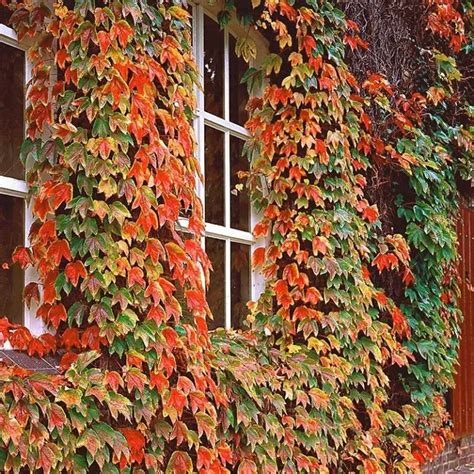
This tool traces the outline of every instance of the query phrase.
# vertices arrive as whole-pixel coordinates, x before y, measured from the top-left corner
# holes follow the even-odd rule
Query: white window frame
[[[24,240],[23,244],[26,248],[30,245],[29,236],[29,232],[33,219],[31,209],[27,202],[27,197],[28,189],[26,181],[12,178],[0,175],[0,194],[24,199]],[[25,82],[24,86],[25,108],[26,113],[27,99],[26,89],[31,79],[31,64],[27,56],[27,46],[18,40],[17,36],[13,29],[3,24],[0,24],[0,42],[7,45],[25,52],[25,72],[24,76]],[[36,308],[33,304],[29,309],[25,303],[24,308],[24,318],[23,323],[35,336],[43,333],[45,328],[43,322],[36,317]],[[24,282],[25,286],[29,283],[35,280],[36,273],[33,268],[29,267],[24,272]],[[26,135],[26,119],[25,121],[25,137]]]
[[[205,199],[205,127],[207,126],[224,133],[224,206],[225,226],[205,222],[205,236],[203,244],[205,249],[205,238],[211,238],[218,239],[225,242],[225,328],[229,330],[232,326],[231,275],[231,247],[232,243],[249,245],[249,259],[255,248],[261,246],[262,242],[254,238],[251,231],[260,217],[252,205],[250,211],[250,231],[239,230],[231,227],[230,139],[231,135],[244,141],[250,137],[248,130],[230,120],[230,99],[229,60],[230,56],[229,47],[229,38],[231,34],[237,38],[241,35],[249,33],[244,30],[240,31],[237,23],[234,19],[224,30],[224,118],[215,115],[205,111],[203,89],[196,88],[197,106],[194,127],[198,146],[197,155],[201,171],[204,177],[204,182],[199,182],[197,186],[197,193],[202,203],[204,216],[206,216]],[[193,6],[193,45],[196,62],[199,71],[204,71],[204,21],[205,15],[217,21],[216,13],[218,8],[204,7],[196,2]],[[252,300],[257,299],[263,291],[264,285],[264,280],[261,274],[252,270],[250,260],[250,289],[249,293]],[[254,35],[260,54],[267,49],[262,39]],[[182,228],[187,228],[187,219],[181,219]],[[258,63],[262,58],[257,58]]]

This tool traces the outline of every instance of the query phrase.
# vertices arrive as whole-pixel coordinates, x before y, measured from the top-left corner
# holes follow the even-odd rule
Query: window
[[[255,244],[251,231],[256,217],[252,211],[248,194],[240,190],[238,172],[248,170],[247,158],[242,156],[243,146],[248,134],[244,126],[247,119],[246,105],[248,100],[246,86],[239,83],[240,79],[249,66],[235,55],[235,50],[237,31],[231,27],[221,30],[211,11],[206,11],[199,5],[193,8],[193,32],[195,53],[199,69],[202,75],[203,90],[198,90],[198,107],[195,127],[198,145],[198,154],[205,181],[198,191],[203,204],[206,225],[205,248],[213,266],[207,298],[215,320],[209,323],[210,330],[217,327],[242,328],[247,312],[246,302],[257,297],[261,282],[251,272],[250,260],[252,248]]]
[[[18,246],[27,244],[27,236],[25,230],[29,228],[30,214],[27,207],[26,200],[27,187],[25,181],[24,170],[20,160],[20,149],[24,138],[25,126],[24,116],[25,108],[25,89],[29,74],[25,52],[16,40],[16,36],[12,29],[0,23],[0,177],[0,263],[10,261],[13,250]],[[13,323],[26,323],[34,332],[38,332],[40,328],[34,328],[33,319],[25,308],[22,297],[25,280],[30,278],[16,265],[8,269],[0,269],[0,316],[7,316]]]

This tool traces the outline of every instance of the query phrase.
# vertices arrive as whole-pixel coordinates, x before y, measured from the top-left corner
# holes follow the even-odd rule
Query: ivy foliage
[[[194,88],[200,79],[192,55],[190,15],[182,1],[80,0],[56,4],[52,10],[42,5],[12,3],[12,23],[19,35],[32,41],[33,80],[29,87],[28,137],[22,148],[35,221],[30,231],[31,248],[17,248],[12,261],[36,268],[39,280],[25,287],[25,299],[53,331],[38,337],[4,319],[0,327],[4,340],[32,355],[61,354],[61,373],[54,377],[9,367],[0,367],[0,460],[3,471],[38,470],[45,472],[232,472],[247,473],[352,472],[419,472],[420,464],[440,449],[448,435],[443,395],[452,382],[459,318],[456,307],[454,207],[457,162],[468,163],[471,138],[462,117],[449,115],[457,100],[455,90],[462,77],[448,51],[432,53],[439,80],[408,99],[397,96],[382,76],[372,75],[361,87],[345,63],[346,50],[367,47],[355,24],[327,0],[226,2],[219,18],[223,25],[236,14],[245,27],[257,29],[270,40],[270,55],[241,78],[255,94],[249,103],[251,137],[244,148],[251,164],[248,180],[253,202],[264,216],[254,229],[255,238],[266,238],[267,245],[254,251],[253,264],[268,281],[264,294],[250,306],[249,331],[207,331],[207,318],[211,316],[204,292],[211,265],[202,249],[203,215],[195,190],[199,174],[192,123],[196,107]],[[400,233],[384,233],[379,209],[368,201],[367,179],[380,156],[405,176],[398,198]],[[458,50],[466,43],[460,14],[449,1],[450,11],[429,0],[431,29]],[[379,107],[388,125],[384,135],[376,135],[372,107]],[[250,60],[256,50],[249,37],[237,42],[237,53]],[[393,294],[380,277],[389,272],[402,288],[403,297]],[[188,232],[178,232],[180,211],[190,216]],[[441,17],[451,29],[435,30]]]

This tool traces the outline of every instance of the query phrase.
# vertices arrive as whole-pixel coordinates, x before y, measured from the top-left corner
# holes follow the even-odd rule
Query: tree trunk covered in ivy
[[[1,0],[12,8],[12,26],[32,43],[33,80],[28,89],[28,137],[22,149],[35,219],[31,232],[31,248],[15,250],[13,262],[37,268],[38,281],[27,286],[24,298],[39,305],[37,313],[53,331],[36,339],[26,328],[1,320],[2,336],[15,347],[35,355],[60,353],[62,372],[55,377],[0,367],[0,459],[4,470],[56,472],[203,472],[275,473],[418,472],[422,463],[439,452],[450,433],[444,397],[452,382],[459,328],[455,266],[456,177],[468,170],[473,137],[468,133],[467,82],[463,78],[470,38],[463,24],[473,14],[469,2],[422,0],[414,2],[259,1],[225,2],[219,18],[222,27],[235,15],[245,28],[254,28],[269,40],[269,55],[241,78],[255,95],[248,104],[250,137],[244,150],[251,163],[248,184],[254,204],[264,215],[253,231],[268,243],[253,254],[254,267],[265,275],[267,288],[259,300],[250,304],[249,330],[208,332],[206,320],[211,315],[204,293],[210,265],[201,247],[204,220],[195,189],[199,174],[192,123],[196,107],[194,88],[199,78],[192,53],[190,17],[184,1],[73,0],[48,7]],[[236,44],[250,58],[255,48],[249,35]],[[190,214],[188,233],[180,233],[179,212]]]

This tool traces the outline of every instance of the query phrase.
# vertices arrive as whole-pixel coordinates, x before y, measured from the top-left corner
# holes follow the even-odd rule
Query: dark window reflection
[[[210,329],[215,329],[219,327],[225,327],[225,241],[211,238],[206,238],[206,251],[211,261],[213,268],[211,275],[209,290],[208,288],[207,300],[214,317],[213,321],[210,320],[208,325]]]
[[[224,216],[225,212],[224,199],[224,133],[210,127],[205,126],[205,204],[206,222],[224,226]]]
[[[230,151],[231,195],[231,227],[245,231],[250,231],[250,202],[248,193],[245,187],[245,179],[239,179],[238,174],[241,171],[248,171],[249,167],[248,160],[243,154],[243,148],[244,142],[236,137],[231,136],[230,141]]]
[[[20,179],[24,179],[24,170],[19,158],[19,152],[24,136],[24,80],[25,58],[23,52],[5,44],[0,43],[0,175]]]
[[[242,58],[238,58],[235,52],[236,42],[235,38],[231,35],[229,37],[229,47],[230,51],[229,64],[230,94],[230,120],[235,123],[239,124],[243,126],[248,118],[248,114],[246,110],[246,106],[249,98],[246,85],[240,83],[242,77],[248,68],[248,66]]]
[[[9,26],[9,20],[11,16],[12,12],[7,7],[0,5],[0,24],[3,24]]]
[[[204,80],[205,110],[220,117],[224,117],[224,33],[215,21],[205,15],[204,24]]]
[[[0,263],[10,262],[13,251],[18,245],[23,245],[24,239],[24,232],[23,228],[24,218],[24,199],[0,195]],[[23,323],[23,304],[22,295],[24,284],[24,273],[16,264],[7,270],[0,269],[0,317],[6,316],[11,322],[18,323]]]
[[[231,298],[232,320],[232,327],[236,329],[245,328],[244,324],[248,311],[246,304],[250,299],[250,289],[251,285],[250,270],[250,246],[236,243],[231,243]]]

